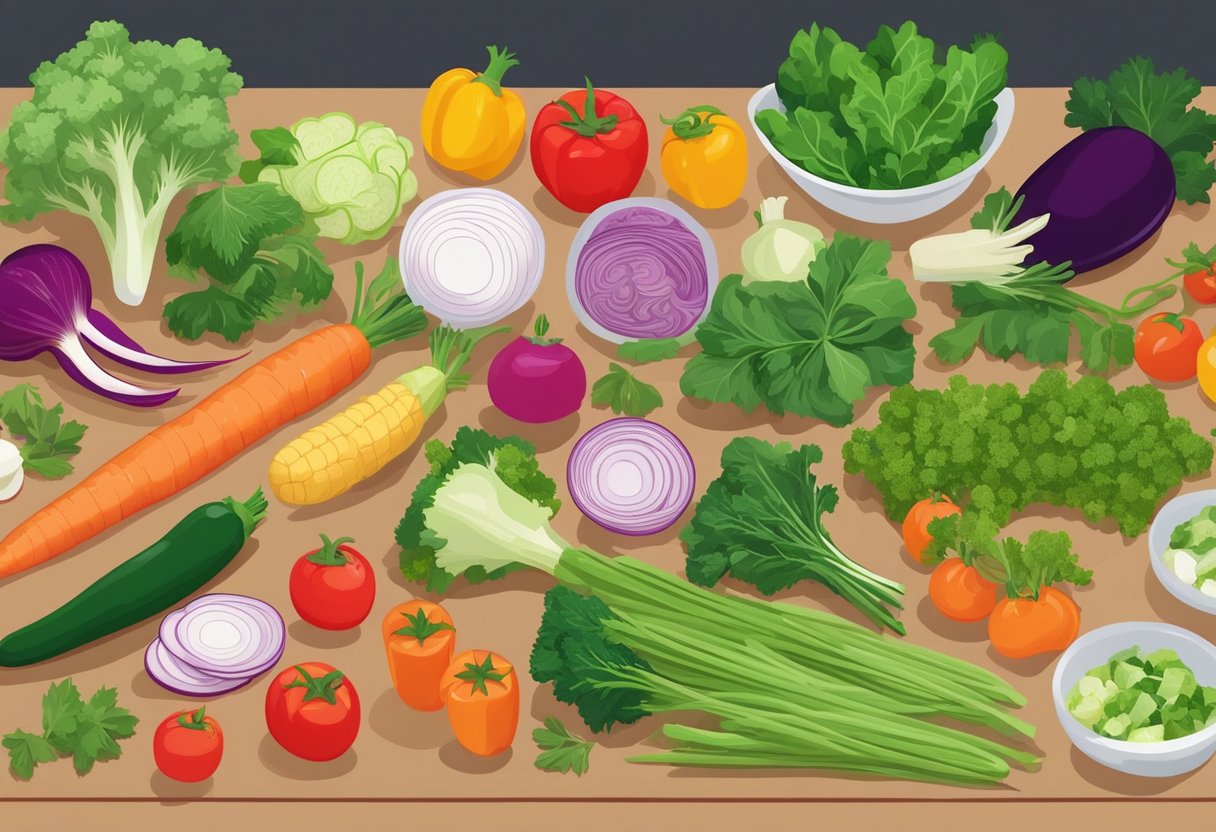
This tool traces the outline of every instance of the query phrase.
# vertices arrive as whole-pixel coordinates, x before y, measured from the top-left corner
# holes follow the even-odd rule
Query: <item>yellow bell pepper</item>
[[[1216,331],[1213,331],[1201,347],[1197,356],[1197,375],[1200,388],[1210,401],[1216,402]]]
[[[501,86],[505,71],[519,63],[511,52],[488,46],[490,59],[485,71],[479,74],[465,68],[452,69],[438,76],[430,87],[423,106],[421,125],[422,139],[425,150],[440,166],[483,180],[494,178],[507,167],[518,152],[524,135],[526,116],[522,101],[516,93]]]
[[[713,106],[701,105],[686,110],[674,119],[661,119],[668,127],[663,137],[661,148],[661,168],[665,179],[672,191],[696,206],[711,209],[727,206],[740,197],[747,177],[747,151],[745,135],[739,124]]]

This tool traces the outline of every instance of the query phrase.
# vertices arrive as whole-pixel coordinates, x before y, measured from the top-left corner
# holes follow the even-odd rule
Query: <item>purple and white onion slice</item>
[[[626,417],[610,420],[589,430],[576,444],[570,455],[567,468],[567,483],[574,502],[587,517],[608,530],[628,535],[645,535],[660,532],[674,524],[691,502],[695,485],[695,467],[691,456],[681,441],[664,427],[644,419]]]
[[[282,655],[285,644],[285,625],[282,618],[274,608],[259,600],[237,595],[213,594],[199,597],[183,608],[167,615],[160,625],[159,637],[165,648],[177,659],[209,676],[225,679],[247,679],[264,672],[274,666]]]
[[[230,692],[248,684],[253,677],[241,679],[226,679],[209,676],[196,668],[182,662],[167,650],[159,638],[155,638],[149,645],[145,653],[144,664],[149,677],[165,688],[176,693],[191,696],[212,696]]]

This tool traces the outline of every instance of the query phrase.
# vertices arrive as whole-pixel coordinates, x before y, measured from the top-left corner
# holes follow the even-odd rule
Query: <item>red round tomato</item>
[[[313,761],[328,761],[341,756],[353,745],[359,730],[361,718],[360,702],[354,686],[340,671],[325,663],[307,662],[286,668],[272,680],[267,691],[265,709],[267,727],[272,737],[286,750],[296,756]]]
[[[1159,313],[1143,320],[1138,327],[1135,335],[1134,354],[1136,364],[1152,379],[1169,382],[1182,381],[1194,378],[1197,372],[1197,357],[1204,340],[1201,330],[1193,320],[1173,313]]]
[[[153,755],[158,769],[168,778],[183,782],[200,782],[212,776],[220,764],[223,751],[223,735],[217,722],[205,714],[205,707],[194,710],[185,710],[170,715],[157,727],[153,739]]]
[[[289,584],[290,596],[294,607],[302,619],[315,626],[329,630],[344,630],[358,626],[369,614],[375,599],[375,577],[369,562],[361,553],[346,544],[353,541],[349,538],[331,539],[321,534],[323,546],[299,558],[292,568]]]
[[[1183,283],[1186,291],[1196,302],[1203,304],[1216,304],[1216,266],[1206,270],[1193,272],[1185,275]]]
[[[645,123],[629,102],[613,93],[594,89],[588,79],[586,89],[571,91],[541,108],[534,123],[530,143],[530,154],[534,170],[541,184],[562,204],[574,211],[589,213],[604,204],[629,196],[637,185],[645,168],[648,152],[648,139]]]

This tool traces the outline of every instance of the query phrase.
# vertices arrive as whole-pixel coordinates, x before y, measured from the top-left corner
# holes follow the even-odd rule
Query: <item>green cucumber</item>
[[[175,605],[208,582],[233,560],[265,515],[267,503],[260,488],[242,504],[230,498],[196,507],[154,544],[113,569],[56,610],[0,640],[0,667],[19,667],[45,661],[140,622]]]

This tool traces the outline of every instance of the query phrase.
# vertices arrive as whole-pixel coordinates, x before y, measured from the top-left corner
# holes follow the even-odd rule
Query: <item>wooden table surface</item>
[[[151,754],[151,730],[166,714],[192,703],[153,684],[142,668],[143,649],[155,634],[159,617],[53,661],[29,668],[0,671],[0,731],[39,725],[41,696],[49,683],[71,675],[84,692],[109,684],[142,720],[137,736],[123,744],[123,756],[78,779],[68,762],[42,766],[31,783],[0,775],[0,800],[100,799],[161,802],[254,800],[413,801],[544,801],[761,800],[772,818],[789,816],[782,801],[856,801],[872,811],[895,813],[915,800],[992,801],[1003,804],[1124,799],[1186,801],[1211,797],[1213,768],[1158,781],[1109,772],[1072,749],[1054,715],[1049,685],[1055,656],[1008,662],[989,649],[983,627],[947,624],[925,599],[928,575],[901,555],[898,529],[882,515],[876,493],[864,480],[842,474],[839,449],[851,432],[808,419],[690,401],[678,393],[681,360],[640,367],[637,375],[660,388],[666,404],[649,417],[673,430],[690,448],[699,472],[698,495],[719,472],[719,451],[737,433],[823,446],[822,479],[842,486],[844,500],[826,522],[840,547],[864,565],[907,584],[906,638],[995,670],[1029,697],[1021,716],[1036,725],[1044,763],[1039,772],[1014,772],[1003,789],[973,790],[795,772],[709,772],[630,765],[624,758],[651,740],[659,724],[654,718],[603,736],[582,779],[537,771],[529,731],[546,715],[557,714],[571,727],[582,728],[574,712],[524,676],[522,721],[513,751],[490,759],[473,757],[454,743],[444,713],[419,714],[401,704],[389,684],[377,622],[386,609],[420,591],[400,578],[393,529],[426,465],[417,447],[354,490],[328,504],[294,509],[275,502],[253,541],[207,590],[251,594],[275,605],[289,622],[284,664],[320,659],[346,670],[363,701],[363,727],[353,750],[329,764],[304,763],[279,748],[264,729],[263,699],[268,678],[206,704],[225,729],[225,761],[214,778],[198,785],[177,784],[156,773]],[[0,531],[6,532],[116,452],[299,334],[349,317],[356,259],[375,273],[386,256],[395,257],[404,215],[384,239],[351,247],[323,244],[336,275],[334,295],[318,311],[261,325],[237,347],[212,339],[191,347],[175,340],[160,321],[161,306],[185,286],[168,278],[158,257],[148,297],[138,309],[115,303],[100,242],[89,222],[58,212],[18,227],[0,227],[0,252],[41,241],[56,241],[78,253],[93,273],[97,303],[149,348],[167,355],[198,360],[251,350],[250,358],[212,372],[183,377],[184,392],[166,407],[146,411],[111,404],[74,386],[48,357],[0,367],[0,388],[27,381],[90,426],[73,476],[57,483],[30,479],[18,498],[0,506]],[[1019,361],[1002,362],[978,353],[959,368],[945,368],[931,357],[926,342],[948,325],[948,291],[911,282],[908,244],[928,234],[961,229],[986,193],[1003,184],[1012,188],[1075,133],[1063,125],[1063,89],[1017,90],[1014,124],[1003,146],[962,199],[930,218],[894,226],[867,226],[825,211],[805,198],[751,139],[751,177],[740,201],[715,213],[690,208],[714,238],[722,274],[739,270],[739,246],[755,227],[751,212],[762,196],[788,195],[787,216],[822,228],[890,239],[895,251],[890,271],[908,282],[919,309],[914,323],[917,386],[940,386],[957,371],[976,381],[1031,382],[1038,370]],[[371,369],[346,392],[306,418],[281,429],[211,476],[52,563],[0,584],[0,633],[39,617],[154,540],[194,506],[231,494],[242,498],[264,479],[268,460],[282,443],[426,359],[425,337],[375,352]],[[1051,509],[1020,516],[1010,530],[1020,536],[1037,527],[1067,530],[1096,579],[1078,594],[1084,631],[1120,620],[1163,620],[1216,638],[1216,620],[1180,604],[1159,586],[1148,565],[1145,537],[1125,540],[1109,522],[1091,528],[1074,512]],[[684,559],[676,528],[637,540],[611,535],[580,516],[564,489],[567,451],[582,433],[612,415],[589,405],[557,424],[518,425],[490,406],[484,380],[494,343],[476,353],[472,387],[454,395],[426,426],[423,438],[449,439],[460,424],[524,436],[535,443],[566,504],[554,523],[561,535],[605,553],[628,553],[678,572]],[[245,90],[230,105],[244,153],[252,153],[247,132],[335,110],[386,123],[415,142],[419,197],[468,184],[426,160],[417,137],[423,90]],[[368,623],[349,633],[323,633],[297,619],[286,592],[289,565],[322,534],[352,536],[377,568],[377,601]],[[563,208],[537,183],[525,153],[492,185],[512,194],[537,215],[546,235],[546,272],[539,292],[509,322],[518,333],[541,311],[582,358],[591,380],[605,372],[613,349],[578,326],[565,295],[564,261],[582,217]],[[550,579],[521,572],[494,584],[455,587],[445,602],[460,627],[461,646],[493,649],[525,665]],[[1210,244],[1216,227],[1207,205],[1179,205],[1156,238],[1127,258],[1073,284],[1107,302],[1166,273],[1162,258],[1176,255],[1188,241]],[[749,89],[675,90],[622,90],[652,126],[651,159],[635,195],[671,197],[657,168],[657,117],[706,100],[743,120]],[[1205,434],[1216,422],[1212,408],[1192,383],[1166,389],[1171,408]],[[851,609],[817,585],[805,584],[779,596],[856,618]],[[858,405],[856,426],[874,426],[883,388]],[[521,90],[530,114],[557,91]],[[0,112],[7,112],[28,90],[0,90]],[[1119,387],[1146,381],[1134,366],[1111,379]],[[708,829],[737,815],[713,813],[701,825]],[[1203,329],[1216,327],[1216,313],[1200,312]],[[187,199],[178,199],[165,226],[171,228]],[[1207,89],[1202,103],[1216,106],[1216,90]],[[1181,488],[1209,487],[1206,476]]]

